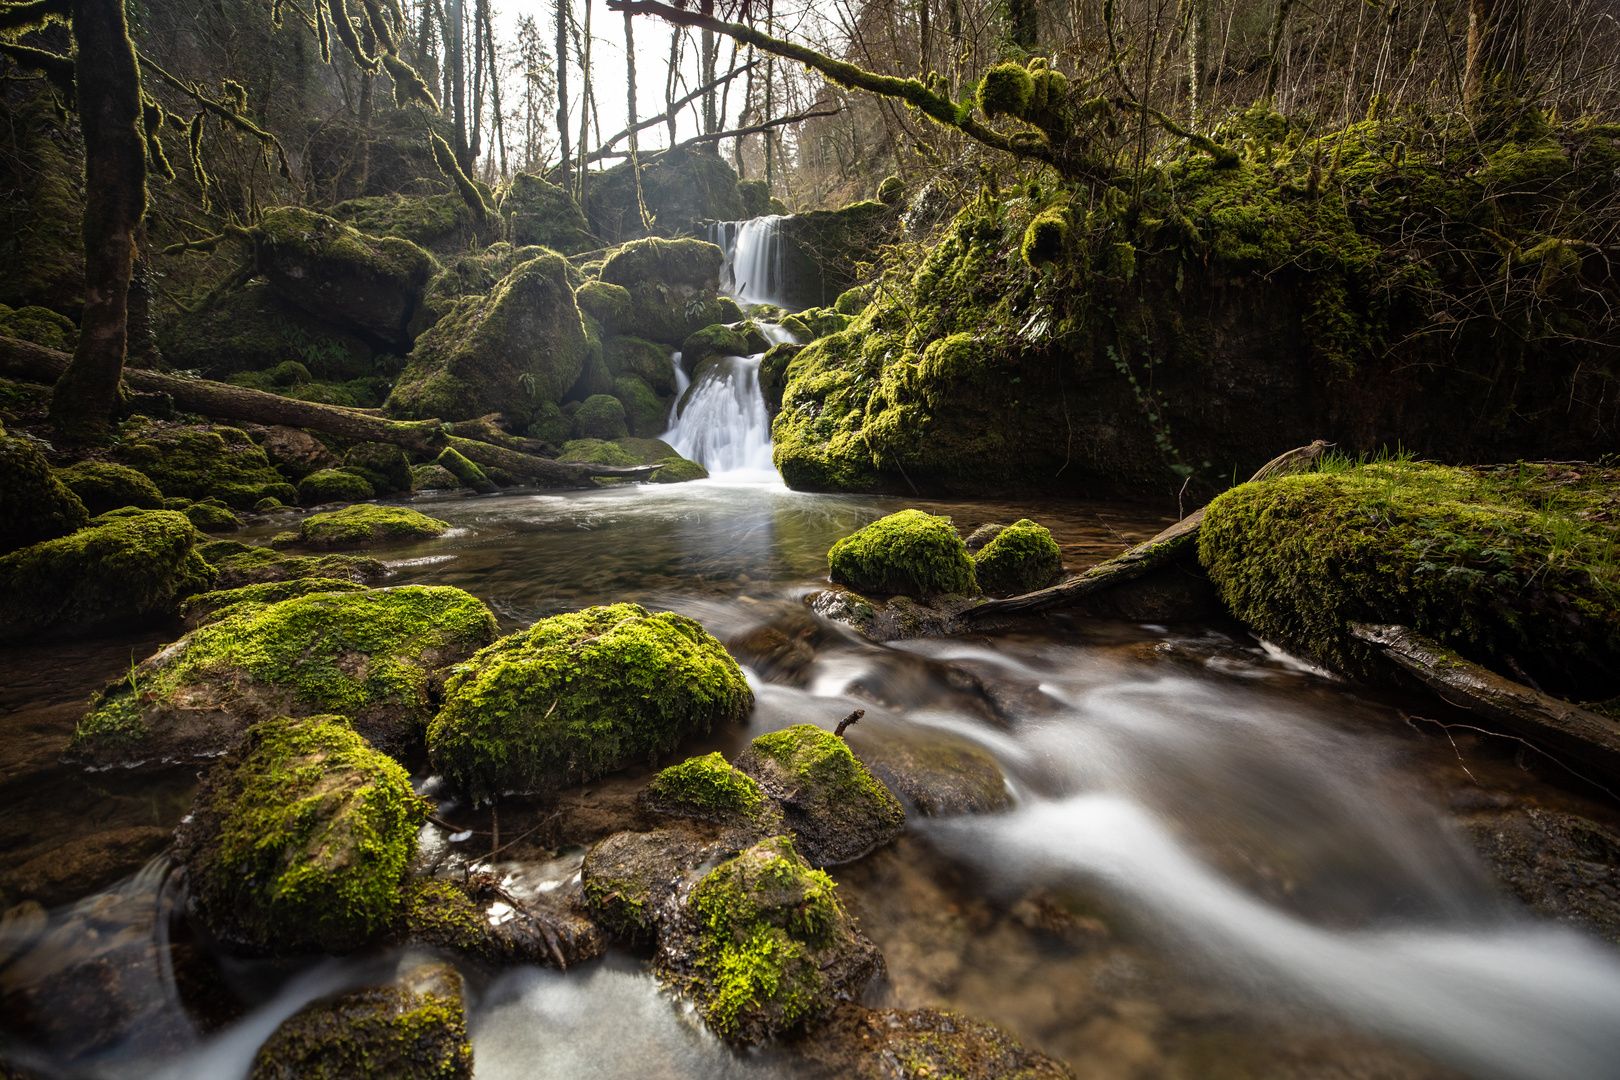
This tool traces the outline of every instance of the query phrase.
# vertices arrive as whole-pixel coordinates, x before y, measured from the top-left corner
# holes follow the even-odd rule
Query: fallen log
[[[1387,660],[1417,678],[1443,700],[1484,716],[1508,731],[1603,772],[1611,780],[1620,779],[1620,723],[1507,678],[1462,657],[1405,626],[1351,623],[1349,629],[1353,637],[1373,647]]]
[[[1167,566],[1195,548],[1205,509],[1200,508],[1150,539],[1057,585],[1006,599],[991,600],[964,611],[961,618],[974,619],[989,615],[1027,614],[1072,605],[1084,598],[1142,576],[1161,567]],[[1273,459],[1256,472],[1248,482],[1252,483],[1304,470],[1333,444],[1317,439],[1312,444],[1289,451]]]
[[[124,383],[137,392],[167,394],[180,409],[216,418],[309,429],[361,441],[392,443],[413,451],[435,454],[446,446],[453,446],[464,456],[482,466],[493,466],[552,487],[590,487],[594,476],[637,478],[655,472],[658,466],[615,466],[559,462],[447,434],[440,420],[394,421],[359,410],[298,400],[230,384],[125,367]],[[0,335],[0,375],[53,384],[68,364],[68,354]]]

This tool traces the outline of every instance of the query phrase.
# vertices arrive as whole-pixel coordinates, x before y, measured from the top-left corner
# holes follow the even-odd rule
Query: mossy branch
[[[258,141],[264,150],[275,152],[279,166],[279,175],[291,181],[292,174],[284,148],[276,136],[255,124],[236,109],[214,99],[196,87],[169,73],[144,53],[137,53],[142,67],[157,75],[164,83],[190,98],[206,113],[216,116],[228,125]]]
[[[461,168],[449,146],[443,138],[436,133],[430,132],[429,136],[436,163],[444,174],[453,181],[464,201],[482,223],[487,221],[494,211],[484,199],[483,194]]]
[[[28,47],[0,40],[0,52],[22,68],[42,73],[71,103],[76,97],[75,65],[71,58],[45,50]]]
[[[18,34],[39,30],[52,22],[66,22],[71,16],[71,0],[34,0],[36,2],[0,5],[0,32]]]
[[[347,13],[344,0],[325,0],[327,21],[355,62],[364,71],[374,73],[379,70],[380,63],[378,57],[366,52]]]
[[[1185,128],[1160,111],[1135,100],[1116,99],[1114,103],[1118,109],[1138,111],[1157,123],[1167,132],[1176,137],[1186,139],[1193,147],[1210,155],[1217,167],[1226,168],[1234,167],[1240,163],[1240,156],[1234,151],[1215,142],[1209,138]]]

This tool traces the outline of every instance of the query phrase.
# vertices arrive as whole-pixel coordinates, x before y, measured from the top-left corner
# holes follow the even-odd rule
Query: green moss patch
[[[52,472],[38,444],[33,440],[0,431],[0,552],[6,552],[66,535],[84,526],[90,517],[77,494]]]
[[[386,496],[411,490],[410,464],[399,446],[389,443],[366,442],[358,444],[348,450],[343,459],[343,470],[365,478],[378,496]]]
[[[943,594],[974,594],[979,591],[974,574],[974,565],[948,517],[930,515],[920,510],[904,510],[877,520],[856,533],[837,542],[827,553],[832,580],[863,592],[919,596]]]
[[[188,599],[182,606],[182,614],[199,625],[238,613],[236,605],[245,604],[255,608],[317,593],[336,593],[364,591],[366,586],[340,578],[308,577],[249,585],[199,594]],[[241,612],[251,610],[245,606]]]
[[[605,339],[603,344],[605,365],[615,378],[631,374],[642,380],[660,397],[666,397],[674,393],[676,382],[671,347],[635,337],[618,336]],[[617,286],[602,286],[607,289]]]
[[[652,475],[651,482],[661,484],[677,483],[695,480],[707,479],[709,475],[706,469],[699,463],[675,456],[661,461],[659,470]]]
[[[565,254],[573,254],[602,246],[588,231],[588,224],[576,201],[565,189],[532,174],[518,173],[503,194],[500,205],[500,213],[507,223],[507,233],[512,243],[520,245],[542,245]]]
[[[591,439],[611,441],[623,438],[630,434],[626,419],[626,407],[617,399],[605,393],[590,396],[584,400],[574,417],[573,432],[576,439]]]
[[[406,770],[373,749],[338,716],[315,716],[301,719],[275,718],[251,727],[243,744],[211,770],[198,791],[190,817],[177,834],[177,852],[189,871],[189,885],[211,929],[223,940],[250,949],[288,954],[315,949],[341,953],[358,949],[393,920],[399,903],[399,886],[416,848],[416,833],[427,814],[427,804],[413,793]]]
[[[429,729],[429,750],[435,766],[466,793],[483,800],[509,790],[552,790],[671,752],[685,739],[747,715],[754,699],[736,663],[698,623],[670,612],[652,613],[634,604],[620,604],[554,616],[499,641],[458,667],[445,687],[445,705]]]
[[[83,461],[57,472],[57,478],[78,497],[90,514],[97,515],[126,506],[148,509],[164,509],[164,494],[142,473],[126,466],[101,461]]]
[[[358,584],[372,585],[381,583],[388,575],[388,569],[378,560],[352,555],[295,556],[264,547],[249,547],[230,541],[218,541],[200,546],[198,550],[218,571],[218,588],[232,589],[248,585],[315,577],[338,578]]]
[[[340,510],[312,515],[302,522],[297,542],[301,545],[321,549],[352,547],[391,541],[429,539],[443,535],[450,527],[448,523],[405,507],[368,505],[351,505]]]
[[[415,993],[399,986],[365,988],[313,1002],[282,1023],[257,1052],[247,1080],[352,1080],[372,1077],[393,1080],[473,1080],[473,1056],[458,985],[454,993]],[[459,984],[460,977],[452,970],[447,974]]]
[[[14,310],[0,303],[0,335],[12,337],[71,354],[75,350],[78,337],[78,328],[72,320],[45,307],[30,305]]]
[[[672,241],[650,238],[625,244],[604,262],[600,281],[627,289],[631,298],[631,312],[616,326],[618,332],[677,346],[691,334],[705,326],[732,318],[719,296],[718,274],[725,256],[717,246],[690,238]]]
[[[335,469],[324,469],[310,474],[299,481],[297,488],[297,501],[306,506],[316,506],[336,502],[358,502],[373,499],[377,494],[370,481],[361,473]]]
[[[1047,529],[1028,519],[1021,519],[1012,525],[1002,529],[973,555],[976,579],[985,592],[995,596],[1011,596],[1038,590],[1054,583],[1061,571],[1061,550]]]
[[[146,475],[166,497],[199,500],[215,496],[234,509],[248,509],[263,498],[272,497],[289,504],[297,501],[297,492],[274,469],[263,451],[240,429],[224,426],[173,424],[134,420],[130,421],[114,454],[119,460]]]
[[[905,812],[898,799],[857,760],[844,739],[813,725],[801,724],[758,737],[737,759],[735,767],[757,780],[766,794],[778,802],[801,850],[813,864],[824,865],[853,860],[890,841],[904,830]]]
[[[242,528],[242,522],[221,500],[210,498],[189,504],[182,512],[199,531],[213,533],[231,531]]]
[[[681,816],[726,822],[757,820],[765,804],[764,796],[757,782],[734,768],[718,752],[695,757],[661,771],[645,789],[645,800],[652,809]]]

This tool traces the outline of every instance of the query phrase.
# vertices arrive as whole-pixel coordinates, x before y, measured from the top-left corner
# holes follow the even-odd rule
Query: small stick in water
[[[835,730],[835,735],[842,738],[847,727],[859,721],[864,715],[864,709],[857,709],[840,721]]]

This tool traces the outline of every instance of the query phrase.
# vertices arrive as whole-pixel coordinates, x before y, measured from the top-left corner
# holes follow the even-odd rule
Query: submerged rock
[[[670,612],[652,613],[635,604],[618,604],[555,616],[499,641],[460,664],[446,686],[444,706],[429,728],[428,741],[432,762],[455,785],[475,798],[488,798],[510,790],[552,790],[670,752],[685,739],[747,715],[754,698],[734,660],[698,623]]]
[[[617,326],[618,331],[654,341],[677,346],[693,333],[713,323],[738,321],[742,315],[733,301],[720,297],[718,275],[725,256],[714,244],[692,239],[668,241],[649,238],[627,243],[605,261],[600,281],[625,288],[631,295],[631,310]]]
[[[852,861],[895,839],[905,828],[905,812],[898,799],[857,760],[844,739],[813,725],[801,724],[758,737],[736,758],[736,769],[756,779],[763,791],[777,803],[804,856],[817,866]]]
[[[151,826],[135,826],[94,833],[71,840],[6,872],[0,879],[0,888],[13,904],[31,899],[46,907],[58,907],[100,890],[136,872],[168,844],[172,831]]]
[[[81,500],[89,514],[97,515],[128,506],[144,509],[164,509],[164,495],[148,477],[135,469],[113,463],[94,461],[82,461],[56,473],[57,478]]]
[[[90,767],[208,758],[231,749],[251,722],[275,716],[340,712],[354,728],[387,753],[404,754],[435,709],[436,672],[465,659],[496,637],[496,622],[486,607],[473,596],[452,587],[405,586],[386,590],[314,594],[268,603],[242,597],[215,612],[212,620],[138,665],[126,678],[107,686],[95,699],[69,745],[68,758]]]
[[[836,1010],[829,1022],[793,1045],[808,1080],[837,1077],[853,1080],[895,1080],[900,1077],[948,1077],[952,1080],[1073,1080],[1075,1074],[1064,1062],[1025,1048],[1000,1028],[958,1013],[929,1008],[911,1011],[866,1009],[849,1004]]]
[[[314,949],[343,953],[359,948],[391,924],[399,907],[399,886],[416,848],[416,833],[427,814],[427,804],[413,793],[406,771],[374,749],[339,716],[313,716],[300,719],[277,717],[251,727],[243,743],[205,775],[189,814],[176,833],[176,852],[186,867],[194,908],[219,941],[248,951],[288,954]]]
[[[859,760],[889,787],[906,798],[921,813],[928,816],[989,813],[1008,809],[1013,805],[1005,777],[994,757],[978,745],[961,738],[933,734],[907,735],[885,732],[882,737],[870,737],[858,740]]]
[[[90,517],[80,498],[53,473],[35,441],[0,431],[0,552],[7,552],[66,535],[84,526]]]
[[[436,538],[450,529],[448,523],[402,506],[351,505],[341,510],[311,515],[302,522],[299,534],[285,543],[320,549],[346,548],[391,541]]]
[[[1054,583],[1062,571],[1061,550],[1047,529],[1028,519],[1021,519],[1010,526],[997,527],[994,534],[985,538],[973,556],[976,581],[985,592],[994,596],[1011,596],[1031,592]],[[974,537],[980,536],[986,529],[975,531]]]
[[[882,518],[834,544],[827,554],[832,580],[863,592],[925,596],[941,594],[975,594],[979,591],[974,574],[974,565],[949,519],[909,508]]]

